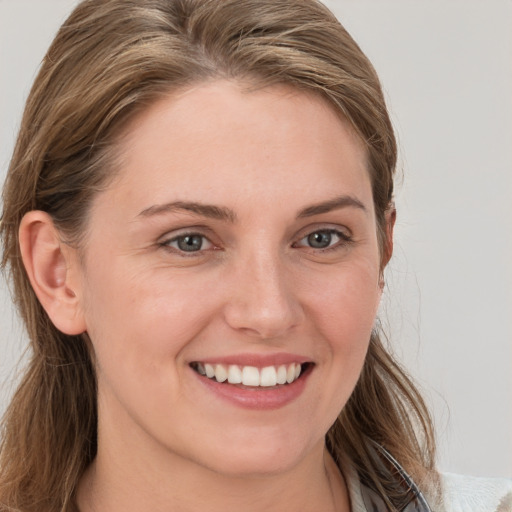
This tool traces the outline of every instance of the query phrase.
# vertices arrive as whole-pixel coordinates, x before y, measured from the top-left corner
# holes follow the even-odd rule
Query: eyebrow
[[[347,195],[343,195],[332,199],[309,206],[301,210],[297,216],[297,218],[304,218],[313,216],[344,208],[351,207],[359,209],[367,213],[367,210],[363,203],[358,199],[352,196]]]
[[[236,214],[229,208],[195,202],[178,201],[168,203],[159,205],[154,205],[141,211],[138,216],[145,217],[149,217],[165,213],[172,213],[178,211],[185,211],[197,214],[202,216],[219,220],[228,221],[232,223],[236,221]]]
[[[183,211],[194,213],[209,218],[225,221],[232,223],[236,222],[237,217],[235,212],[230,208],[196,202],[178,201],[168,203],[150,206],[139,213],[138,217],[150,217],[162,214]],[[356,208],[366,212],[368,211],[362,202],[356,198],[348,195],[343,195],[326,201],[311,205],[299,211],[296,218],[305,218],[348,207]]]

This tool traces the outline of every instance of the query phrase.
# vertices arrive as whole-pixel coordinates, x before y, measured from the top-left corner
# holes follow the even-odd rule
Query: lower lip
[[[203,385],[210,391],[214,393],[222,399],[242,408],[260,410],[268,410],[281,408],[297,399],[303,392],[307,381],[313,368],[309,367],[300,377],[292,383],[278,386],[274,388],[258,387],[250,387],[244,388],[237,385],[232,385],[226,382],[220,383],[215,380],[200,375],[192,369],[191,370]]]

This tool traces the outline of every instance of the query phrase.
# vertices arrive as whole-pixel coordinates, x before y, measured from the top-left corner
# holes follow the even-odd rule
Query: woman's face
[[[323,449],[324,435],[350,396],[362,368],[381,293],[379,283],[379,253],[371,188],[362,144],[322,99],[282,86],[247,92],[234,83],[220,81],[198,86],[157,102],[131,123],[121,142],[120,174],[114,183],[97,196],[92,206],[77,292],[95,355],[98,376],[100,445],[108,442],[110,451],[168,454],[170,459],[186,461],[228,474],[283,472]]]

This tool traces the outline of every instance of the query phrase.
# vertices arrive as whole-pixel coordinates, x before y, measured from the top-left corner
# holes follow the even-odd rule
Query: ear
[[[19,231],[19,240],[22,259],[32,287],[39,300],[55,327],[65,334],[74,335],[83,333],[86,329],[78,292],[80,282],[78,271],[78,256],[75,250],[64,243],[50,216],[46,213],[41,211],[30,211],[23,217]]]
[[[381,288],[384,286],[384,282],[383,275],[384,269],[389,262],[392,256],[393,252],[393,237],[394,227],[396,220],[396,209],[393,202],[388,209],[385,214],[385,227],[384,236],[382,257],[381,266],[381,276],[380,280]]]

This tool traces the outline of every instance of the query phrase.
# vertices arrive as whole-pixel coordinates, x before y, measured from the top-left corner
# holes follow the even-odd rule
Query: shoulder
[[[486,478],[466,476],[448,473],[440,473],[441,492],[443,504],[443,509],[447,512],[512,512],[512,480],[495,478]]]

